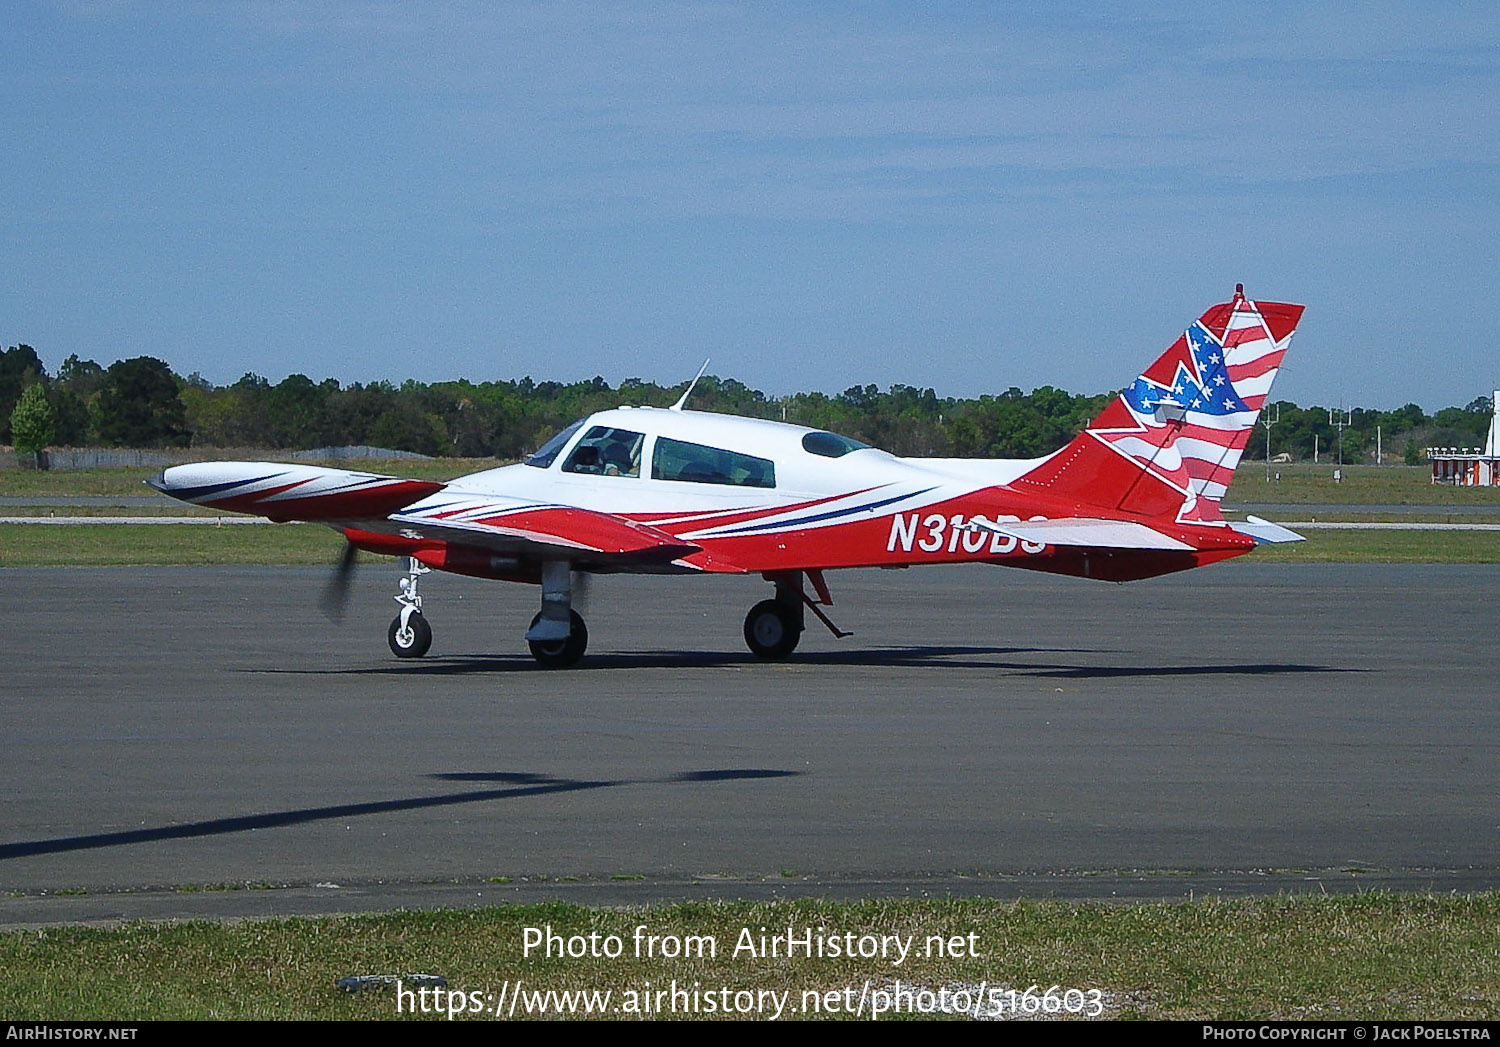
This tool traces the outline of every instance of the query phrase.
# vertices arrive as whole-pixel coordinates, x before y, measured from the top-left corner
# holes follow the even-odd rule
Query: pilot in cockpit
[[[639,434],[627,433],[620,430],[614,430],[600,452],[604,476],[639,476],[639,448],[643,441]]]
[[[631,469],[630,453],[627,445],[617,438],[612,440],[603,447],[601,454],[604,475],[615,476],[630,474]]]

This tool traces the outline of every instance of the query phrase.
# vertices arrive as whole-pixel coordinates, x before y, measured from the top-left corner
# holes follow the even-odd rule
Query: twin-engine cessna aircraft
[[[586,624],[572,605],[574,573],[757,573],[775,586],[774,596],[751,607],[743,625],[746,644],[760,658],[785,659],[798,644],[808,609],[839,637],[823,608],[833,603],[824,572],[842,568],[981,562],[1121,582],[1179,571],[1244,554],[1261,542],[1299,541],[1298,535],[1262,520],[1226,523],[1219,506],[1304,307],[1250,300],[1237,288],[1232,301],[1212,307],[1066,447],[1035,460],[904,459],[843,436],[782,423],[683,410],[687,394],[671,408],[627,407],[599,412],[570,425],[523,462],[439,483],[327,468],[271,463],[223,462],[171,467],[148,483],[166,494],[197,505],[263,515],[275,521],[317,521],[339,530],[349,544],[333,589],[341,590],[357,549],[411,558],[387,639],[397,657],[420,657],[433,639],[418,593],[418,577],[430,569],[541,585],[540,609],[525,635],[536,662],[547,667],[573,666],[586,652]]]

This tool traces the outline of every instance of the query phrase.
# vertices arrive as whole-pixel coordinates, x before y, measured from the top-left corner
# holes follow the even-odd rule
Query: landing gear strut
[[[573,666],[582,658],[587,646],[588,634],[583,618],[572,607],[571,564],[565,561],[547,561],[542,566],[542,608],[534,618],[525,636],[533,657],[543,668],[564,668]]]
[[[782,660],[790,656],[797,646],[805,626],[804,608],[811,609],[836,638],[842,638],[853,634],[838,629],[820,607],[834,603],[819,570],[805,572],[818,597],[815,602],[803,589],[804,572],[796,571],[768,573],[764,577],[776,585],[775,598],[758,602],[748,613],[744,623],[744,636],[749,650],[758,657],[769,660]]]
[[[408,558],[409,567],[407,576],[399,581],[400,595],[393,598],[401,605],[401,611],[388,628],[388,643],[392,652],[399,658],[420,658],[429,651],[432,640],[432,629],[421,612],[421,598],[418,592],[418,578],[431,570],[413,558]]]

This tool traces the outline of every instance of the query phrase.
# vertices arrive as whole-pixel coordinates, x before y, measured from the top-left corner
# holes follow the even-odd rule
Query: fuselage
[[[1080,554],[1066,555],[1043,543],[971,528],[972,521],[1016,522],[1078,515],[1078,506],[1010,486],[1046,460],[911,459],[899,457],[828,432],[766,420],[654,408],[622,408],[595,413],[575,424],[527,462],[459,477],[449,487],[469,493],[578,507],[648,525],[702,549],[677,561],[682,568],[725,572],[755,572],[981,561],[1106,577],[1117,575],[1097,553],[1093,569]],[[1212,558],[1197,550],[1191,555],[1134,556],[1130,577],[1195,566]],[[1225,544],[1237,552],[1245,543],[1235,537]]]

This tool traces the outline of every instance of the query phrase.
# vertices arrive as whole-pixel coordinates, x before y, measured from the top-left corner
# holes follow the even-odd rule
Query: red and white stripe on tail
[[[1080,505],[1186,522],[1215,522],[1223,519],[1219,505],[1252,432],[1303,309],[1300,305],[1251,301],[1237,288],[1233,300],[1210,308],[1085,429],[1074,441],[1014,485],[1071,500]]]

